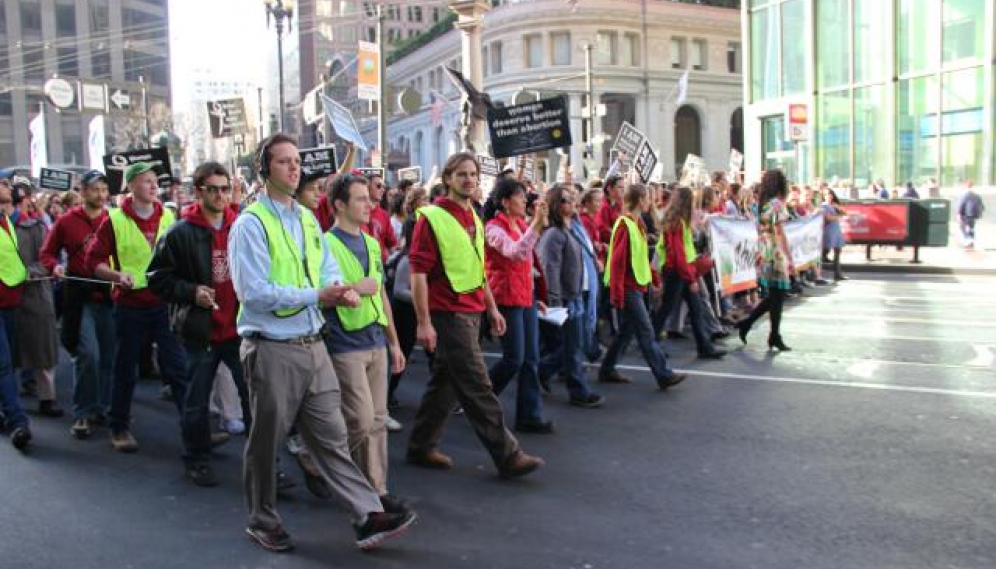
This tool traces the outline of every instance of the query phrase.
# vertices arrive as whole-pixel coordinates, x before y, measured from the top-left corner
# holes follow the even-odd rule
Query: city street
[[[815,289],[788,304],[782,335],[794,351],[776,354],[766,350],[767,324],[756,326],[744,348],[734,336],[724,342],[730,353],[722,362],[697,362],[691,340],[665,342],[674,366],[691,374],[689,381],[666,393],[658,393],[634,344],[621,371],[637,380],[633,384],[597,386],[608,402],[601,410],[569,408],[562,384],[546,402],[547,415],[558,425],[556,435],[521,435],[524,448],[547,459],[547,466],[524,480],[501,481],[462,416],[454,416],[442,448],[458,465],[451,472],[427,471],[403,463],[405,443],[426,376],[425,360],[418,351],[399,394],[404,407],[394,415],[407,429],[391,436],[393,490],[415,502],[421,520],[408,534],[367,555],[355,549],[347,515],[339,506],[317,500],[300,483],[280,505],[287,529],[299,543],[295,552],[278,556],[258,549],[244,534],[246,514],[241,487],[241,436],[217,450],[216,468],[223,484],[213,489],[198,488],[183,478],[174,405],[158,399],[159,382],[144,381],[139,385],[134,432],[142,448],[133,456],[113,452],[104,429],[82,443],[68,436],[71,420],[32,417],[36,439],[26,458],[5,442],[0,446],[3,568],[214,568],[299,567],[587,569],[662,567],[697,569],[980,568],[996,567],[996,445],[996,299],[991,295],[996,277],[853,273],[846,283]],[[63,363],[59,378],[61,405],[70,408],[69,368]],[[301,482],[298,468],[285,458],[286,471]],[[514,394],[506,392],[502,402],[510,410]]]

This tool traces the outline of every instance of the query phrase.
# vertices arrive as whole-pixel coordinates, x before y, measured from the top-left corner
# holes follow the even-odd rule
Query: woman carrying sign
[[[755,307],[748,317],[737,324],[740,339],[746,344],[746,338],[754,322],[766,313],[770,313],[770,334],[768,340],[769,349],[775,348],[781,351],[790,351],[789,347],[785,345],[780,334],[780,326],[785,293],[791,289],[790,275],[796,272],[783,228],[784,223],[790,218],[784,201],[788,193],[788,182],[781,170],[767,170],[762,178],[759,200],[759,239],[760,255],[759,282],[767,291],[767,297]]]

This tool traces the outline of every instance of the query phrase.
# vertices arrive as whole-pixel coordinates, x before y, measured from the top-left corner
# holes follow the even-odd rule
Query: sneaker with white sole
[[[239,435],[244,433],[246,429],[245,424],[241,419],[222,419],[220,423],[221,430],[222,430],[232,435]]]
[[[413,511],[401,514],[394,514],[383,512],[372,512],[368,514],[365,523],[361,525],[353,524],[357,536],[356,545],[363,550],[369,550],[377,547],[387,540],[401,534],[417,520],[417,514]]]
[[[386,427],[389,432],[399,432],[403,430],[403,425],[392,417],[388,415],[386,422]]]

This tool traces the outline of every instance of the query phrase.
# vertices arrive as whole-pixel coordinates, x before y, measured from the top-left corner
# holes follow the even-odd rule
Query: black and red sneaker
[[[373,512],[368,514],[366,522],[362,525],[353,524],[357,537],[356,543],[359,548],[366,551],[377,547],[387,540],[401,534],[416,521],[417,515],[414,511],[396,514],[384,512]]]

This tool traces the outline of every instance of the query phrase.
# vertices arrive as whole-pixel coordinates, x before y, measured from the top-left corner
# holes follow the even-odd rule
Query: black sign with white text
[[[244,100],[240,98],[206,102],[212,138],[223,138],[244,132],[247,128],[247,121]]]
[[[569,124],[568,101],[566,95],[527,104],[488,109],[488,121],[494,158],[504,158],[539,152],[555,148],[570,146],[572,142]]]
[[[161,189],[168,189],[172,182],[172,172],[168,150],[164,148],[146,149],[120,152],[104,155],[103,160],[108,180],[110,194],[119,194],[127,191],[126,184],[124,180],[124,171],[130,165],[137,162],[150,162],[158,177],[158,184]]]
[[[40,168],[39,183],[40,189],[46,189],[60,191],[67,191],[71,189],[72,185],[72,172],[46,168]]]
[[[658,162],[658,158],[648,142],[645,139],[634,158],[633,164],[643,183],[648,183]]]
[[[299,152],[301,163],[301,167],[302,177],[312,177],[315,175],[324,177],[337,171],[337,157],[335,148],[331,146],[327,147],[302,149]]]

